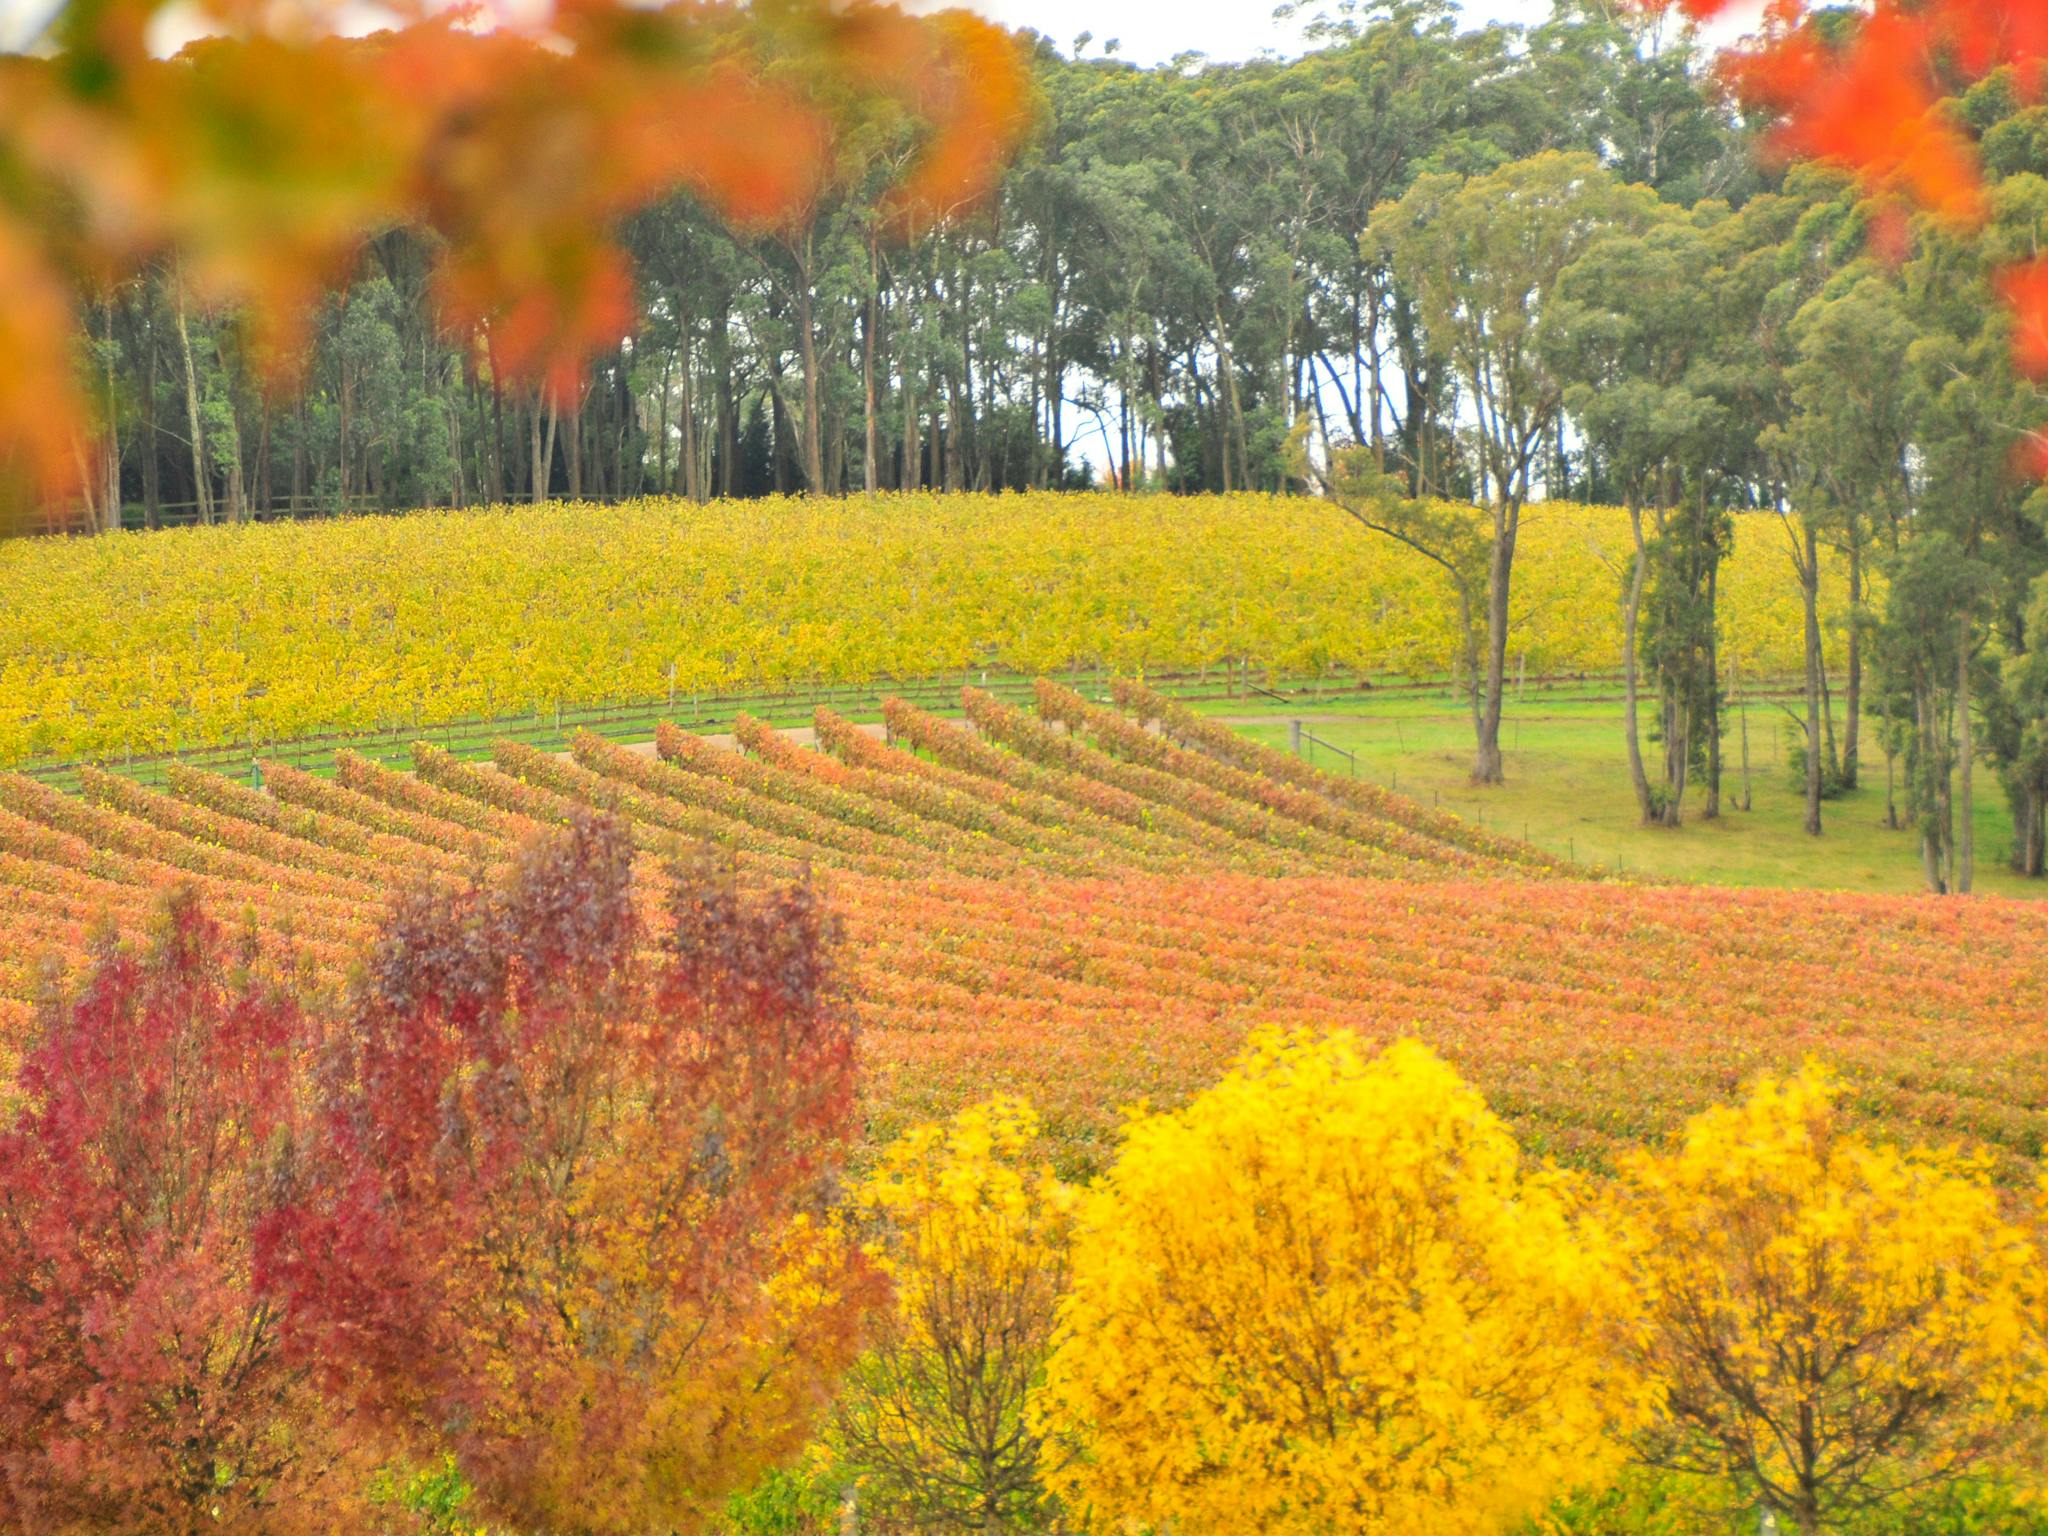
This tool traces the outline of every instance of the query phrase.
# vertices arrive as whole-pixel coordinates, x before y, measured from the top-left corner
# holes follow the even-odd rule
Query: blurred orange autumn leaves
[[[1878,250],[1904,247],[1903,203],[1968,227],[1981,221],[1987,211],[1976,146],[1952,104],[1962,86],[2002,69],[2009,70],[2014,91],[2028,99],[2039,93],[2048,56],[2048,0],[1879,0],[1845,27],[1839,14],[1822,27],[1802,0],[1768,0],[1757,36],[1723,57],[1724,70],[1744,101],[1776,113],[1778,144],[1789,155],[1823,160],[1855,172],[1885,204],[1872,233]],[[2048,259],[2036,258],[2007,267],[1998,277],[1998,293],[2014,316],[2014,363],[2030,377],[2048,375]],[[1693,20],[1710,20],[1730,9],[1736,0],[1675,0]]]
[[[340,0],[276,7],[217,0],[202,13],[207,36],[170,60],[153,56],[147,38],[167,8],[160,0],[73,0],[59,12],[38,55],[0,58],[0,499],[61,496],[85,476],[94,420],[81,373],[80,301],[160,260],[204,303],[240,308],[271,377],[286,381],[322,291],[345,278],[362,240],[394,225],[420,225],[437,237],[437,291],[446,324],[490,355],[494,376],[561,390],[632,324],[633,275],[611,232],[634,210],[686,190],[738,227],[766,230],[800,223],[832,178],[837,136],[879,112],[909,115],[922,135],[918,151],[881,211],[894,230],[911,234],[987,192],[1034,119],[1026,56],[1004,30],[962,11],[915,17],[888,5],[789,0],[743,6],[685,0],[655,9],[618,0],[562,0],[539,19],[514,23],[468,10],[405,11],[395,27],[361,39],[336,36]]]

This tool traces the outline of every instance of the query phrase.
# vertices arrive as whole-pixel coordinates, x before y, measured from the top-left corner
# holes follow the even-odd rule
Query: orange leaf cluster
[[[793,0],[768,8],[698,0],[648,7],[621,0],[564,0],[532,24],[484,26],[472,11],[442,11],[360,40],[332,35],[341,7],[217,7],[206,16],[219,30],[170,59],[152,56],[146,38],[166,7],[154,0],[117,0],[61,14],[51,56],[0,60],[0,155],[12,172],[0,199],[0,469],[48,496],[77,482],[92,416],[76,379],[74,295],[172,259],[203,303],[242,308],[274,381],[287,379],[321,294],[346,277],[361,241],[386,227],[420,224],[439,237],[438,297],[449,329],[475,338],[500,377],[569,390],[589,357],[616,344],[633,322],[633,274],[612,233],[626,216],[674,192],[689,191],[737,227],[766,228],[802,220],[831,176],[835,133],[872,101],[899,103],[927,128],[922,150],[890,206],[907,229],[982,195],[1031,125],[1027,61],[1008,32],[961,11],[917,19],[885,5]]]
[[[1770,0],[1760,35],[1724,56],[1724,71],[1743,98],[1778,115],[1778,146],[1789,155],[1818,159],[1852,171],[1889,205],[1872,232],[1880,255],[1904,255],[1902,202],[1966,226],[1977,223],[1985,213],[1984,189],[1975,144],[1948,102],[1959,85],[2007,68],[2024,99],[2038,95],[2048,60],[2048,2],[2035,0],[1880,0],[1857,20],[1845,46],[1831,48],[1813,29],[1805,0]],[[2003,273],[1999,292],[2015,321],[2015,364],[2032,377],[2048,373],[2048,282],[2035,262]],[[1675,0],[1685,15],[1699,22],[1722,14],[1734,0]],[[2038,442],[2028,451],[2043,462],[2026,466],[2039,473],[2048,463]],[[1661,10],[1674,0],[1647,0]]]

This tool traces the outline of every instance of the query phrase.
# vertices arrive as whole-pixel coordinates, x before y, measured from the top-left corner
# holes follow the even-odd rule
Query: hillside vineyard
[[[0,765],[45,758],[105,760],[190,746],[275,742],[324,730],[365,730],[750,687],[920,678],[994,664],[1032,675],[1093,666],[1131,674],[1242,665],[1308,675],[1334,668],[1435,677],[1448,674],[1458,651],[1455,608],[1439,570],[1392,540],[1368,535],[1328,503],[1260,495],[1187,497],[1042,494],[706,503],[660,500],[255,525],[0,546]],[[1511,665],[1536,673],[1613,671],[1621,646],[1613,564],[1631,541],[1622,510],[1546,502],[1530,509],[1520,543]],[[1720,578],[1725,667],[1742,678],[1792,675],[1802,667],[1800,598],[1784,574],[1784,532],[1772,516],[1742,518]],[[1831,649],[1844,637],[1838,580],[1821,608]]]
[[[1375,1040],[1415,1034],[1449,1055],[1537,1151],[1596,1168],[1761,1071],[1820,1053],[1850,1075],[1860,1111],[1919,1138],[1979,1137],[2017,1177],[2048,1136],[2048,910],[2029,904],[1657,887],[1599,877],[1372,786],[1324,775],[1132,683],[1102,702],[1041,682],[1032,712],[967,689],[963,724],[892,702],[885,740],[821,710],[812,747],[742,717],[731,749],[665,726],[651,754],[583,736],[565,758],[508,743],[485,765],[421,747],[410,775],[345,754],[332,782],[273,763],[261,789],[185,769],[161,792],[90,770],[76,798],[16,775],[0,776],[0,1019],[10,1040],[29,1029],[51,966],[76,967],[103,921],[137,934],[169,885],[192,882],[216,911],[252,924],[262,947],[340,983],[399,880],[490,874],[535,832],[599,808],[629,822],[650,894],[664,864],[710,841],[755,879],[816,878],[844,928],[843,976],[863,1030],[865,1112],[873,1139],[1004,1088],[1041,1107],[1063,1162],[1094,1167],[1110,1152],[1121,1107],[1140,1096],[1175,1102],[1210,1080],[1255,1025],[1346,1025]]]

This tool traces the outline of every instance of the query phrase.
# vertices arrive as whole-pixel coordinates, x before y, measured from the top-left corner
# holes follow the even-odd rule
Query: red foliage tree
[[[171,899],[152,949],[140,954],[107,944],[75,999],[50,1006],[19,1078],[26,1109],[0,1136],[0,1528],[12,1532],[234,1532],[332,1528],[361,1482],[307,1367],[287,1356],[279,1299],[255,1280],[255,1236],[270,1218],[295,1124],[295,1064],[304,1035],[301,1011],[288,994],[256,977],[188,893]]]
[[[353,1014],[321,1070],[322,1126],[293,1211],[271,1231],[267,1268],[294,1297],[297,1346],[398,1432],[452,1448],[492,1514],[518,1527],[596,1532],[690,1529],[719,1497],[801,1442],[851,1350],[874,1282],[820,1220],[853,1118],[854,1033],[831,996],[825,916],[803,888],[750,899],[709,868],[676,873],[666,928],[653,933],[636,911],[631,840],[615,822],[595,817],[529,849],[503,889],[417,894],[402,902],[370,959]]]

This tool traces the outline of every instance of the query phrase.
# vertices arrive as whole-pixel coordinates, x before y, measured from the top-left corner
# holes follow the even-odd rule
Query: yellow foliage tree
[[[1603,1477],[1617,1464],[1609,1427],[1629,1405],[1592,1347],[1594,1319],[1626,1300],[1609,1244],[1554,1175],[1524,1170],[1511,1135],[1451,1069],[1418,1043],[1400,1042],[1373,1059],[1350,1033],[1258,1037],[1224,1080],[1181,1111],[1136,1120],[1114,1169],[1084,1203],[1069,1296],[1036,1414],[1071,1452],[1048,1470],[1053,1489],[1092,1527],[1257,1536],[1427,1531],[1444,1536],[1498,1531],[1571,1486]]]
[[[1044,1512],[1039,1436],[1026,1419],[1027,1397],[1040,1380],[1067,1271],[1076,1195],[1043,1160],[1038,1116],[1019,1098],[998,1097],[941,1123],[916,1128],[890,1147],[860,1190],[856,1208],[874,1227],[870,1253],[893,1282],[896,1305],[877,1329],[873,1347],[845,1384],[836,1411],[838,1449],[860,1478],[863,1502],[880,1511],[987,1532],[1030,1528]]]
[[[1801,1532],[1822,1531],[1839,1515],[1959,1477],[2011,1442],[2048,1393],[2039,1320],[2048,1296],[2048,1271],[2026,1232],[2007,1219],[1983,1161],[1958,1149],[1903,1149],[1866,1140],[1844,1126],[1835,1079],[1812,1064],[1792,1079],[1760,1079],[1743,1103],[1699,1114],[1669,1152],[1636,1154],[1623,1169],[1624,1241],[1644,1294],[1624,1355],[1653,1382],[1662,1407],[1643,1439],[1644,1458],[1659,1466],[1732,1479]]]

